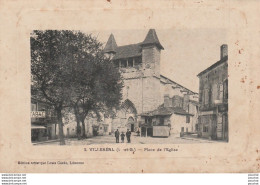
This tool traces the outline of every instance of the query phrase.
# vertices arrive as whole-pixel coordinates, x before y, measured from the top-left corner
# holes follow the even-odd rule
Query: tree
[[[121,90],[123,86],[119,71],[115,69],[111,61],[105,58],[102,52],[102,45],[96,38],[91,35],[87,35],[78,31],[69,31],[65,30],[61,31],[53,30],[49,30],[45,31],[34,31],[31,36],[31,63],[32,85],[32,93],[51,103],[55,108],[59,126],[59,132],[60,144],[65,144],[63,133],[62,111],[65,107],[69,107],[73,108],[77,122],[77,128],[80,128],[80,122],[82,123],[83,133],[83,137],[85,134],[85,126],[84,121],[89,111],[93,111],[97,113],[104,111],[104,110],[118,107],[121,99]]]
[[[65,144],[63,131],[62,114],[62,109],[66,106],[70,96],[70,91],[72,79],[71,75],[69,75],[73,72],[69,61],[73,60],[73,56],[69,52],[71,47],[70,42],[71,38],[69,36],[74,34],[70,31],[56,31],[49,30],[45,31],[34,31],[31,36],[31,60],[32,88],[32,94],[45,100],[52,104],[55,108],[56,113],[57,117],[57,121],[59,126],[59,132],[60,144],[63,145]]]
[[[75,54],[74,67],[75,73],[73,73],[73,78],[74,80],[72,84],[73,88],[72,89],[71,104],[74,109],[75,116],[77,121],[77,126],[81,121],[82,129],[82,135],[84,139],[86,137],[85,130],[85,120],[89,112],[94,112],[98,117],[102,113],[118,108],[122,97],[121,91],[123,86],[123,82],[120,74],[118,70],[114,66],[111,60],[105,58],[102,49],[102,44],[94,37],[80,33],[78,36],[78,46],[80,45],[84,52],[78,52]],[[78,132],[78,138],[81,136]],[[89,46],[85,49],[84,46]]]

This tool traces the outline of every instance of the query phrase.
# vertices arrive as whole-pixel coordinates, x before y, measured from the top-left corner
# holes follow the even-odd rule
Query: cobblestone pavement
[[[131,144],[183,144],[188,143],[186,144],[197,143],[214,143],[218,141],[215,141],[198,138],[194,138],[184,137],[185,138],[175,137],[171,136],[167,138],[155,137],[142,137],[134,135],[132,135],[131,138]],[[116,144],[115,138],[112,134],[107,136],[97,136],[85,139],[79,140],[75,138],[67,139],[66,140],[66,145],[74,145],[72,146],[79,145],[83,145],[102,144]],[[59,142],[53,142],[49,143],[43,143],[39,145],[59,145]],[[124,144],[128,144],[126,138],[125,139]],[[119,144],[122,144],[121,139]]]

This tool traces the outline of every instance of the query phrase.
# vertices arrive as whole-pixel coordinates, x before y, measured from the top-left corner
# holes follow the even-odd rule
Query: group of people
[[[126,133],[125,135],[123,131],[120,135],[120,131],[119,133],[118,128],[115,133],[116,141],[116,143],[119,143],[119,138],[121,135],[121,142],[124,143],[124,139],[126,135],[127,141],[129,144],[131,141],[131,130],[130,132],[128,128]]]

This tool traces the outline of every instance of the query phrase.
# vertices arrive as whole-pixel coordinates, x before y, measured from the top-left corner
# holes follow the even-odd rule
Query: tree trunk
[[[80,136],[81,132],[80,125],[79,113],[77,108],[78,107],[74,106],[74,112],[76,119],[77,124],[77,128],[76,132],[78,140],[80,140]]]
[[[59,108],[56,109],[57,114],[57,118],[59,127],[59,131],[60,145],[65,145],[64,135],[63,130],[62,116],[61,109]]]
[[[56,140],[57,136],[57,130],[56,132],[57,123],[55,121],[55,136],[54,136]]]
[[[84,123],[85,119],[84,118],[81,120],[82,124],[82,130],[83,132],[82,137],[85,138],[86,138],[85,127],[85,121]]]

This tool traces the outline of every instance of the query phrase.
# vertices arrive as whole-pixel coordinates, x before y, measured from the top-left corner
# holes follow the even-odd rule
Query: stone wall
[[[227,62],[223,63],[212,70],[200,76],[199,94],[199,102],[202,107],[201,107],[202,109],[205,105],[206,104],[207,108],[210,108],[215,106],[214,104],[215,100],[221,100],[223,97],[223,82],[228,78],[227,69]]]
[[[160,50],[155,46],[146,46],[148,47],[143,47],[142,52],[142,59],[143,69],[146,70],[150,69],[152,70],[152,74],[150,75],[154,75],[158,77],[159,79],[160,75]]]
[[[137,78],[133,79],[126,79],[124,80],[123,97],[123,102],[127,99],[131,101],[134,105],[138,113],[141,113],[142,111],[142,88],[143,90],[142,78]]]
[[[171,134],[179,136],[179,135],[183,126],[184,130],[184,132],[186,132],[188,128],[188,132],[191,132],[192,130],[192,124],[190,123],[186,123],[186,115],[184,115],[172,114],[171,119],[170,117],[171,126],[171,130],[170,132]]]
[[[151,111],[157,108],[160,104],[160,97],[164,95],[161,95],[160,92],[160,81],[158,78],[154,77],[146,77],[148,78],[143,78],[143,112]]]

